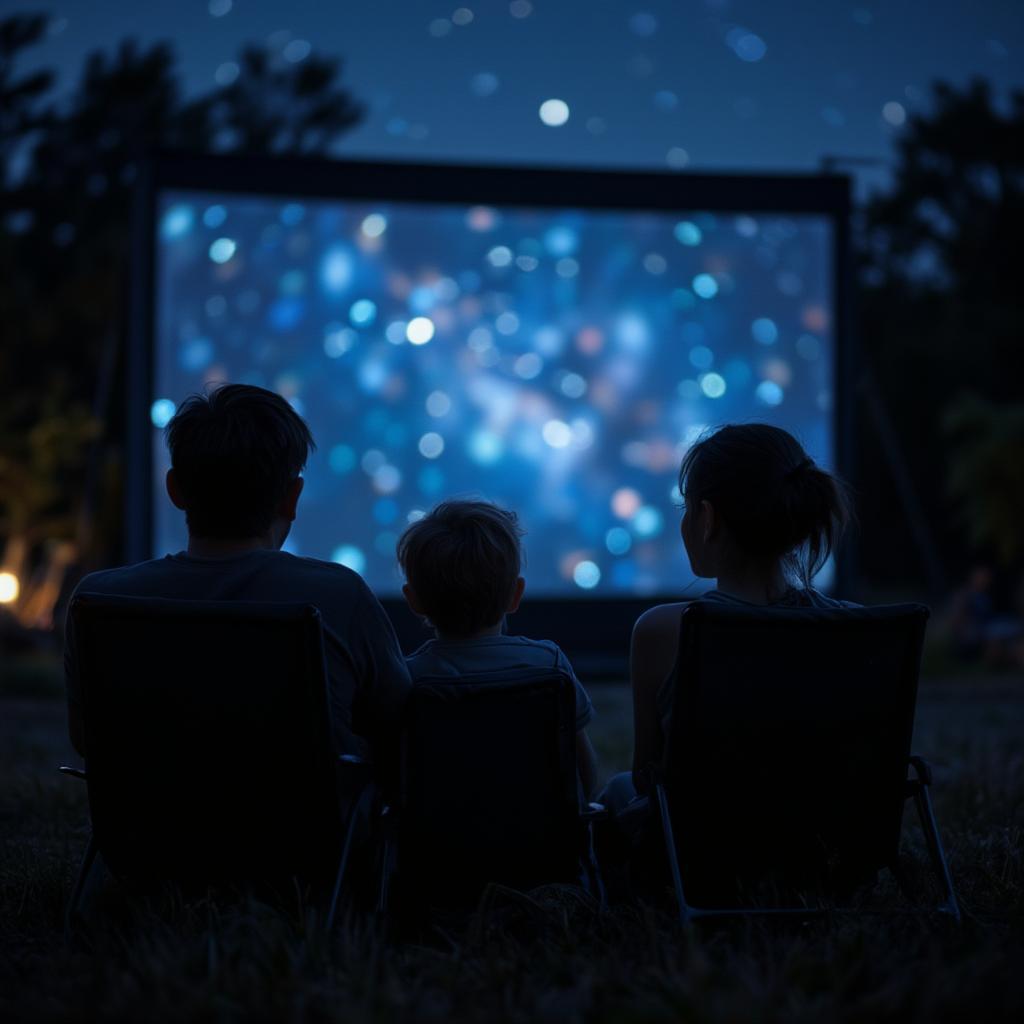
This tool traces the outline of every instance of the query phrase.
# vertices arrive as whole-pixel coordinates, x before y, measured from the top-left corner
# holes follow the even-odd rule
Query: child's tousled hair
[[[499,622],[505,614],[520,572],[522,532],[515,513],[483,501],[451,500],[441,503],[405,530],[397,544],[398,560],[429,621],[439,632],[453,636],[470,636]]]
[[[695,506],[707,499],[722,519],[743,555],[764,564],[781,559],[785,573],[807,588],[836,548],[852,516],[846,485],[834,475],[816,465],[796,439],[785,430],[766,424],[725,425],[697,441],[684,456],[679,475],[679,488],[685,503]]]

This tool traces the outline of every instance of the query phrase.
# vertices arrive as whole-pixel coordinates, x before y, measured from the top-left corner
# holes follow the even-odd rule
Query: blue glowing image
[[[793,431],[817,460],[832,464],[832,233],[828,217],[746,213],[588,211],[337,200],[294,200],[167,190],[159,203],[153,405],[154,555],[184,547],[183,519],[162,494],[167,458],[160,432],[179,401],[212,381],[244,381],[277,390],[307,419],[317,441],[288,551],[349,565],[385,597],[399,593],[394,547],[401,530],[446,496],[482,496],[516,510],[525,529],[526,574],[531,594],[553,596],[674,594],[692,581],[679,535],[675,476],[684,451],[712,424],[763,419]],[[737,55],[750,60],[757,46],[737,36]]]

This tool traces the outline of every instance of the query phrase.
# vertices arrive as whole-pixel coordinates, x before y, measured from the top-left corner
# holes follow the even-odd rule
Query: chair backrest
[[[664,768],[674,832],[688,897],[724,900],[741,884],[770,882],[784,887],[844,889],[893,860],[898,845],[922,644],[929,609],[914,604],[858,609],[760,609],[694,602],[682,613],[673,705]]]
[[[552,881],[572,881],[578,877],[580,852],[579,795],[575,754],[575,695],[573,681],[565,673],[530,669],[500,674],[486,673],[458,679],[419,679],[410,693],[403,739],[399,850],[400,877],[419,902],[457,903],[474,900],[487,882],[497,882],[522,889]]]
[[[313,606],[231,602],[193,602],[83,594],[71,604],[83,701],[88,789],[95,841],[111,869],[122,876],[199,883],[320,875],[336,863],[341,827],[329,734],[323,640],[319,611]]]

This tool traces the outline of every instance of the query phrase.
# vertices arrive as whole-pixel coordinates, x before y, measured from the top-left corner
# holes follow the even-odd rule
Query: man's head
[[[295,508],[302,485],[300,474],[315,443],[307,425],[281,396],[257,386],[226,384],[185,399],[164,430],[172,467],[167,476],[167,489],[173,503],[184,510],[191,537],[220,540],[245,540],[265,537],[274,547],[282,544],[295,517]]]
[[[451,500],[441,503],[425,516],[408,527],[398,542],[397,555],[408,582],[402,589],[413,611],[426,617],[439,633],[455,637],[470,637],[499,624],[505,614],[516,611],[524,586],[520,571],[521,558],[520,539],[522,533],[514,513],[482,501]]]

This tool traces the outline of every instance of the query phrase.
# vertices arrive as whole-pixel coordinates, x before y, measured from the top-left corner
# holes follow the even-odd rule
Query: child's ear
[[[402,586],[403,595],[410,609],[418,616],[426,616],[423,610],[418,597],[412,586],[407,583]]]
[[[517,578],[506,612],[507,614],[511,614],[517,611],[521,601],[525,588],[525,579],[521,576]]]

